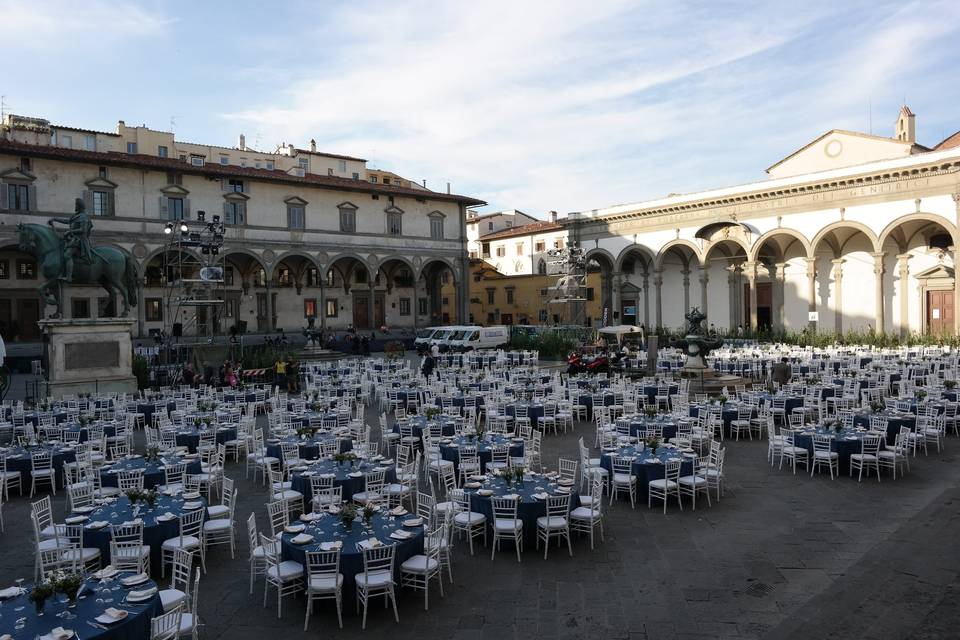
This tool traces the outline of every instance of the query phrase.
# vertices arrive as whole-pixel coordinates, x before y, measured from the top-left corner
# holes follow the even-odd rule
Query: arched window
[[[537,267],[537,273],[540,275],[547,275],[547,266],[545,260],[539,259]]]

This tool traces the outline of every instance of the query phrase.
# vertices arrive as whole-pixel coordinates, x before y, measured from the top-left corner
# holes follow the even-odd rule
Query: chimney
[[[240,133],[239,137],[238,146],[239,150],[244,151],[246,150],[245,139],[245,135]]]
[[[310,151],[315,153],[316,151],[316,143],[315,139],[311,139],[310,142]]]
[[[556,223],[558,218],[558,214],[557,211],[550,211],[549,214],[549,219],[551,223]]]
[[[126,127],[124,120],[118,120],[117,129],[117,134],[121,133],[122,129]]]
[[[447,194],[449,194],[451,193],[450,184],[451,183],[447,182],[446,189]]]

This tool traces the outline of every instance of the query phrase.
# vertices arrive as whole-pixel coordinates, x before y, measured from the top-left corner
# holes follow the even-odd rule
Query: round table
[[[150,637],[151,619],[163,613],[160,596],[156,593],[148,602],[135,604],[123,602],[127,592],[134,590],[144,590],[159,586],[152,580],[128,589],[119,583],[121,578],[132,574],[132,572],[122,572],[105,584],[90,576],[85,582],[74,609],[68,609],[66,597],[58,593],[46,601],[42,616],[37,615],[34,604],[27,597],[32,585],[24,584],[26,590],[24,594],[2,601],[3,620],[2,631],[11,634],[15,640],[43,637],[57,626],[75,631],[75,638],[106,640],[141,640]],[[107,625],[94,622],[109,607],[129,611],[125,619]],[[68,619],[57,617],[65,611],[75,617]],[[22,619],[22,626],[16,623],[17,619]],[[101,625],[96,628],[87,622]]]
[[[266,441],[267,456],[283,460],[282,444],[296,442],[299,446],[299,458],[309,460],[313,460],[319,458],[319,443],[339,440],[339,452],[343,453],[352,450],[352,441],[348,438],[338,438],[335,434],[327,432],[318,432],[311,436],[304,439],[298,436],[288,436],[278,439],[270,439]]]
[[[543,403],[516,402],[511,404],[506,405],[505,409],[507,415],[514,417],[516,416],[516,410],[517,406],[527,406],[528,414],[532,428],[536,429],[539,425],[539,420],[544,414],[544,407]]]
[[[175,441],[177,446],[186,447],[192,454],[196,452],[200,442],[200,434],[207,429],[202,427],[191,426],[189,427],[180,427],[176,432]],[[217,444],[223,444],[230,440],[235,440],[237,437],[237,432],[235,427],[210,427],[216,429],[215,440]]]
[[[138,470],[143,473],[145,489],[152,489],[165,483],[165,471],[167,466],[183,463],[187,463],[186,474],[201,474],[201,463],[196,457],[189,459],[174,455],[162,455],[159,461],[147,461],[142,455],[134,454],[125,458],[101,466],[101,480],[104,487],[118,487],[117,472]]]
[[[392,462],[382,466],[375,462],[360,460],[350,463],[339,463],[331,459],[327,459],[312,463],[299,472],[295,472],[291,480],[292,489],[304,495],[304,508],[308,510],[312,497],[312,489],[310,476],[334,474],[333,486],[341,486],[341,494],[343,501],[349,501],[355,493],[363,492],[365,488],[365,472],[380,468],[386,469],[385,482],[388,484],[396,482],[396,471],[395,466]]]
[[[74,515],[84,515],[88,517],[84,524],[84,546],[100,548],[101,554],[101,563],[104,567],[109,563],[110,557],[111,525],[118,525],[139,518],[143,520],[143,544],[150,547],[151,575],[160,575],[161,567],[161,546],[164,541],[179,536],[179,516],[185,512],[183,506],[186,501],[181,495],[173,496],[159,494],[153,510],[140,501],[135,509],[126,496],[122,495],[97,507],[91,513]],[[200,496],[189,501],[200,503],[206,520],[206,501]],[[163,516],[168,512],[177,517],[167,520],[157,520],[158,516]],[[107,522],[106,526],[96,528],[90,527],[93,522]]]
[[[79,433],[79,442],[85,442],[89,439],[88,431],[88,427],[82,426],[78,423],[71,423],[63,426],[63,432],[68,432]],[[116,436],[116,428],[112,422],[108,425],[103,425],[103,432],[106,437],[110,438]],[[97,426],[95,422],[93,426]]]
[[[508,486],[504,478],[489,474],[479,487],[465,486],[465,492],[469,495],[471,511],[485,514],[488,528],[488,544],[493,541],[493,515],[491,497],[500,497],[508,495],[518,495],[520,501],[518,505],[517,516],[523,523],[524,548],[533,549],[536,543],[537,518],[546,515],[546,502],[533,496],[538,493],[545,493],[551,496],[561,494],[554,481],[541,474],[525,474],[523,482],[519,485],[514,481]],[[571,487],[569,492],[570,501],[569,510],[579,506],[579,495],[575,487]],[[480,495],[479,491],[492,491],[492,496]]]
[[[632,415],[617,419],[617,422],[626,421],[629,425],[629,434],[633,437],[643,437],[648,428],[656,428],[660,430],[662,435],[662,439],[666,441],[676,437],[678,429],[676,421],[667,420],[661,415],[652,419],[642,415]]]
[[[323,543],[342,542],[340,571],[344,577],[343,590],[343,612],[355,610],[353,606],[347,606],[355,596],[355,576],[363,571],[363,555],[357,543],[374,537],[384,545],[396,545],[394,563],[395,580],[399,585],[400,565],[409,558],[423,552],[424,526],[406,527],[402,521],[414,518],[413,513],[395,517],[383,512],[377,512],[369,525],[358,515],[350,530],[346,529],[337,515],[325,514],[309,523],[298,522],[304,526],[303,533],[313,536],[313,541],[305,544],[296,544],[291,541],[297,534],[284,532],[281,537],[281,555],[284,560],[293,560],[303,564],[306,571],[306,552],[325,550]],[[409,531],[412,536],[402,541],[390,536],[397,530]]]
[[[601,457],[601,465],[612,479],[612,455],[632,458],[631,471],[637,478],[637,503],[646,503],[648,496],[648,483],[652,480],[665,478],[665,462],[680,457],[681,463],[680,476],[691,475],[693,471],[693,460],[690,456],[696,457],[691,450],[687,450],[685,454],[676,448],[666,445],[659,447],[654,455],[651,449],[645,448],[639,451],[637,447],[631,445],[609,450],[603,450]]]
[[[452,418],[441,415],[440,414],[428,421],[433,422],[440,422],[442,425],[442,434],[445,436],[453,436],[456,431],[456,423]],[[424,416],[418,415],[408,417],[408,422],[413,428],[413,433],[419,440],[422,436],[423,431],[427,429],[428,419]],[[400,433],[399,425],[395,424],[392,431],[396,433]]]
[[[813,434],[831,436],[831,450],[838,453],[838,461],[839,475],[845,476],[849,474],[851,454],[862,452],[862,439],[868,432],[862,428],[849,429],[843,428],[839,432],[832,428],[819,427],[815,429],[806,429],[795,432],[794,438],[795,446],[807,448],[811,465],[814,455]],[[880,450],[884,449],[883,443],[881,443]]]
[[[32,481],[32,454],[41,451],[48,451],[51,455],[51,464],[56,472],[58,486],[63,486],[63,463],[68,462],[74,462],[76,458],[73,446],[69,444],[46,444],[42,445],[34,445],[27,447],[14,447],[10,448],[0,447],[0,455],[6,455],[7,470],[11,472],[20,472],[23,485],[28,488]]]
[[[136,408],[137,413],[142,414],[144,418],[144,423],[149,426],[153,424],[153,414],[159,411],[165,411],[168,416],[171,412],[176,410],[176,402],[172,400],[159,400],[152,402],[145,402],[137,403]]]
[[[658,393],[658,387],[655,385],[645,385],[642,389],[647,403],[654,404]],[[675,384],[667,384],[669,396],[676,395],[679,391],[679,386]]]
[[[458,473],[459,454],[461,446],[476,445],[481,466],[481,473],[485,473],[486,465],[492,461],[492,446],[504,444],[509,446],[509,457],[514,458],[521,458],[524,454],[524,443],[522,438],[513,438],[499,434],[487,434],[479,443],[475,437],[461,436],[440,440],[439,445],[442,458],[453,462]]]

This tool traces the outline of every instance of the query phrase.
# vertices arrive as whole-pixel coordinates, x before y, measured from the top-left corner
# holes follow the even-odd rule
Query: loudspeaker
[[[172,328],[173,336],[177,338],[182,337],[183,326],[182,323],[174,323]]]

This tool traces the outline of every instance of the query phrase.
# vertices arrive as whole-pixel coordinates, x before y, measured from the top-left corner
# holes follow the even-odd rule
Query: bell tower
[[[895,134],[894,138],[898,140],[912,143],[916,143],[915,118],[915,114],[904,104],[901,108],[895,126]]]

